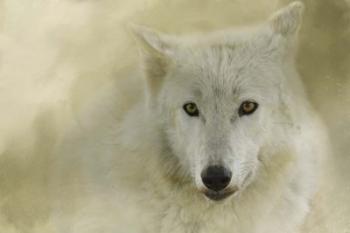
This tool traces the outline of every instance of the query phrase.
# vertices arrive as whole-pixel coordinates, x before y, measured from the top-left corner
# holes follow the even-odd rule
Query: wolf
[[[78,126],[87,129],[83,135],[67,137],[60,155],[69,158],[70,169],[80,169],[80,186],[89,192],[90,204],[77,208],[86,209],[80,216],[92,215],[84,220],[72,220],[71,224],[82,223],[77,227],[65,228],[65,232],[168,233],[295,233],[299,231],[310,209],[310,203],[318,189],[318,183],[327,149],[327,136],[322,122],[309,102],[295,65],[298,33],[301,24],[304,5],[300,2],[294,2],[270,15],[268,20],[258,25],[223,30],[210,33],[177,36],[165,34],[146,27],[133,25],[132,30],[139,46],[142,59],[141,75],[144,83],[135,95],[139,96],[136,100],[121,107],[116,104],[117,100],[108,94],[90,104],[91,108],[83,114],[88,123]],[[56,177],[62,176],[60,182],[76,184],[74,179],[63,179],[69,172],[56,164]],[[102,209],[92,217],[98,206]]]

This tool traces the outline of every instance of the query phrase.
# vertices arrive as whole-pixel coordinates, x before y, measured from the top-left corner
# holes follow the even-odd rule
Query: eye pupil
[[[245,103],[243,107],[245,111],[249,112],[250,111],[254,108],[254,104],[250,102],[249,103]]]
[[[188,103],[184,105],[183,108],[186,113],[190,116],[197,116],[199,115],[199,111],[196,104],[194,103]]]

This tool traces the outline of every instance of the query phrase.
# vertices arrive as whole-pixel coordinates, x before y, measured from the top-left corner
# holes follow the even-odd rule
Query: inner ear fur
[[[303,12],[304,10],[304,5],[301,1],[296,1],[291,3],[287,6],[281,9],[276,12],[271,16],[269,21],[275,33],[286,37],[297,34],[301,24]]]
[[[131,25],[131,28],[137,41],[143,62],[143,68],[145,75],[147,79],[147,83],[149,90],[152,94],[157,93],[162,83],[162,79],[166,76],[171,59],[170,60],[171,53],[172,55],[174,45],[170,41],[169,36],[146,27],[137,25]]]

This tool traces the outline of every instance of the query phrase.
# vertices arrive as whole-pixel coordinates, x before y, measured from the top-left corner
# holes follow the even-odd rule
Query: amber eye
[[[183,107],[184,111],[190,116],[194,117],[199,115],[199,111],[196,104],[191,102],[186,104]]]
[[[239,109],[239,116],[248,115],[249,115],[255,112],[255,111],[258,107],[258,104],[256,102],[248,101],[244,101],[241,105]]]

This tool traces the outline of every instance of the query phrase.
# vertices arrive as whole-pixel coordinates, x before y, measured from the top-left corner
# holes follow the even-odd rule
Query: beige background
[[[123,0],[0,0],[0,199],[0,232],[54,232],[50,221],[52,200],[47,199],[50,180],[48,173],[52,148],[83,103],[100,87],[115,79],[120,80],[120,85],[127,83],[123,78],[130,68],[138,60],[135,45],[125,26],[126,22],[135,22],[151,26],[169,33],[182,33],[198,31],[205,31],[261,21],[277,8],[284,5],[290,1],[265,0]],[[299,69],[305,82],[310,98],[328,126],[333,149],[331,163],[324,182],[325,186],[319,196],[316,210],[306,232],[321,232],[350,233],[350,0],[305,0],[306,8],[303,27],[300,34]],[[118,102],[127,103],[123,98]]]

